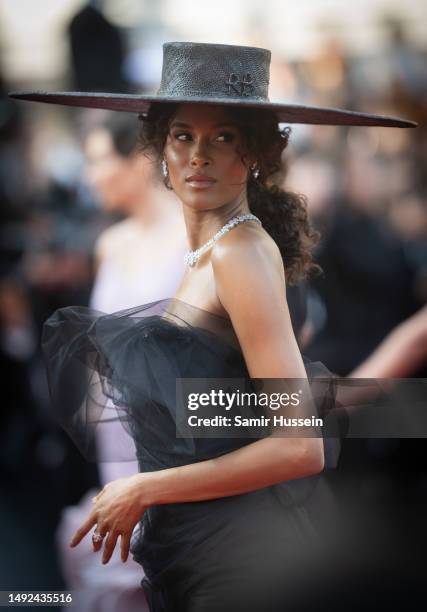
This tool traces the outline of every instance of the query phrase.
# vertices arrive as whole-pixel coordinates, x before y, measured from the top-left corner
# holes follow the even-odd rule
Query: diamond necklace
[[[205,244],[193,251],[188,251],[184,256],[184,263],[188,266],[193,267],[204,253],[208,250],[225,234],[237,225],[243,222],[250,221],[255,221],[261,224],[261,220],[252,214],[242,214],[231,219],[209,240]]]

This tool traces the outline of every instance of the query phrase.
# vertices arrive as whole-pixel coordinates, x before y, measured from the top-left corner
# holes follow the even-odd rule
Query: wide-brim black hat
[[[73,92],[12,92],[8,95],[17,99],[79,107],[105,109],[136,113],[146,113],[152,103],[190,103],[224,105],[231,107],[243,107],[269,109],[275,112],[279,122],[288,123],[400,127],[416,127],[416,123],[410,120],[340,109],[300,105],[281,102],[270,102],[268,96],[269,72],[271,54],[269,50],[254,47],[186,42],[171,42],[163,44],[163,62],[161,83],[157,94],[138,95],[107,93]]]

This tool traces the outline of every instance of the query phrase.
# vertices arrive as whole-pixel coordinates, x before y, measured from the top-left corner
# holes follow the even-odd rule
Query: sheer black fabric
[[[141,471],[153,471],[215,458],[255,441],[243,438],[177,438],[175,420],[175,378],[249,378],[247,369],[230,321],[175,299],[168,299],[106,315],[85,307],[69,307],[56,311],[44,324],[42,344],[47,367],[49,387],[56,416],[87,458],[112,461],[138,459]],[[291,585],[297,584],[303,567],[312,559],[316,537],[303,504],[312,491],[316,476],[269,487],[242,495],[206,501],[155,506],[146,511],[132,542],[133,557],[143,565],[146,575],[144,586],[151,600],[151,608],[156,612],[183,610],[269,610],[266,598],[283,611],[283,596],[289,598]],[[105,457],[97,457],[95,430],[119,422],[129,436],[127,442],[109,450]],[[334,377],[322,364],[305,361],[308,376]],[[334,400],[332,384],[316,402],[321,412],[330,408]]]

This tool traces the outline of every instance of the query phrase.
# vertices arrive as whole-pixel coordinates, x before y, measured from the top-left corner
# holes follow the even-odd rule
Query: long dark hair
[[[249,208],[261,221],[264,227],[279,247],[283,260],[287,282],[292,286],[313,272],[320,271],[320,266],[313,261],[312,251],[319,238],[319,233],[312,228],[308,218],[305,196],[285,191],[270,181],[271,177],[281,170],[281,156],[289,141],[290,128],[279,129],[276,116],[272,110],[245,108],[227,108],[231,118],[241,130],[245,143],[245,152],[242,156],[242,162],[248,155],[257,160],[258,176],[256,180],[249,171],[247,185],[247,192]],[[140,151],[149,156],[154,155],[154,160],[160,166],[171,120],[177,109],[177,105],[156,103],[151,106],[149,112],[138,117],[142,122],[139,138]],[[171,188],[166,179],[165,186]]]

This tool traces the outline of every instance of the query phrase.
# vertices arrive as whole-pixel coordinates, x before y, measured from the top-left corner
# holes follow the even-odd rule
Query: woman
[[[317,369],[311,364],[304,365],[290,322],[285,283],[298,281],[313,267],[310,252],[316,237],[309,226],[303,200],[267,185],[268,178],[278,167],[289,132],[279,132],[277,121],[410,127],[411,122],[344,111],[269,103],[267,94],[270,52],[262,49],[189,43],[165,44],[162,83],[156,96],[116,96],[104,94],[20,94],[21,98],[82,106],[100,106],[143,113],[142,146],[161,164],[166,183],[182,202],[190,250],[186,257],[188,268],[174,298],[105,316],[87,309],[69,308],[56,312],[46,324],[43,339],[53,400],[73,438],[90,454],[93,429],[109,419],[91,398],[95,374],[106,397],[113,398],[120,419],[135,440],[142,473],[109,483],[95,499],[93,509],[70,543],[74,547],[95,527],[93,542],[95,550],[103,549],[103,562],[107,564],[120,536],[122,560],[128,559],[132,529],[141,520],[141,532],[132,542],[132,552],[147,573],[143,583],[153,611],[282,610],[302,594],[298,587],[306,583],[307,562],[316,563],[316,538],[303,506],[305,478],[318,474],[324,467],[323,442],[317,437],[271,435],[261,439],[231,437],[201,438],[176,436],[179,415],[174,400],[176,378],[227,378],[298,379],[300,385]],[[76,378],[90,383],[86,389],[75,384]]]

